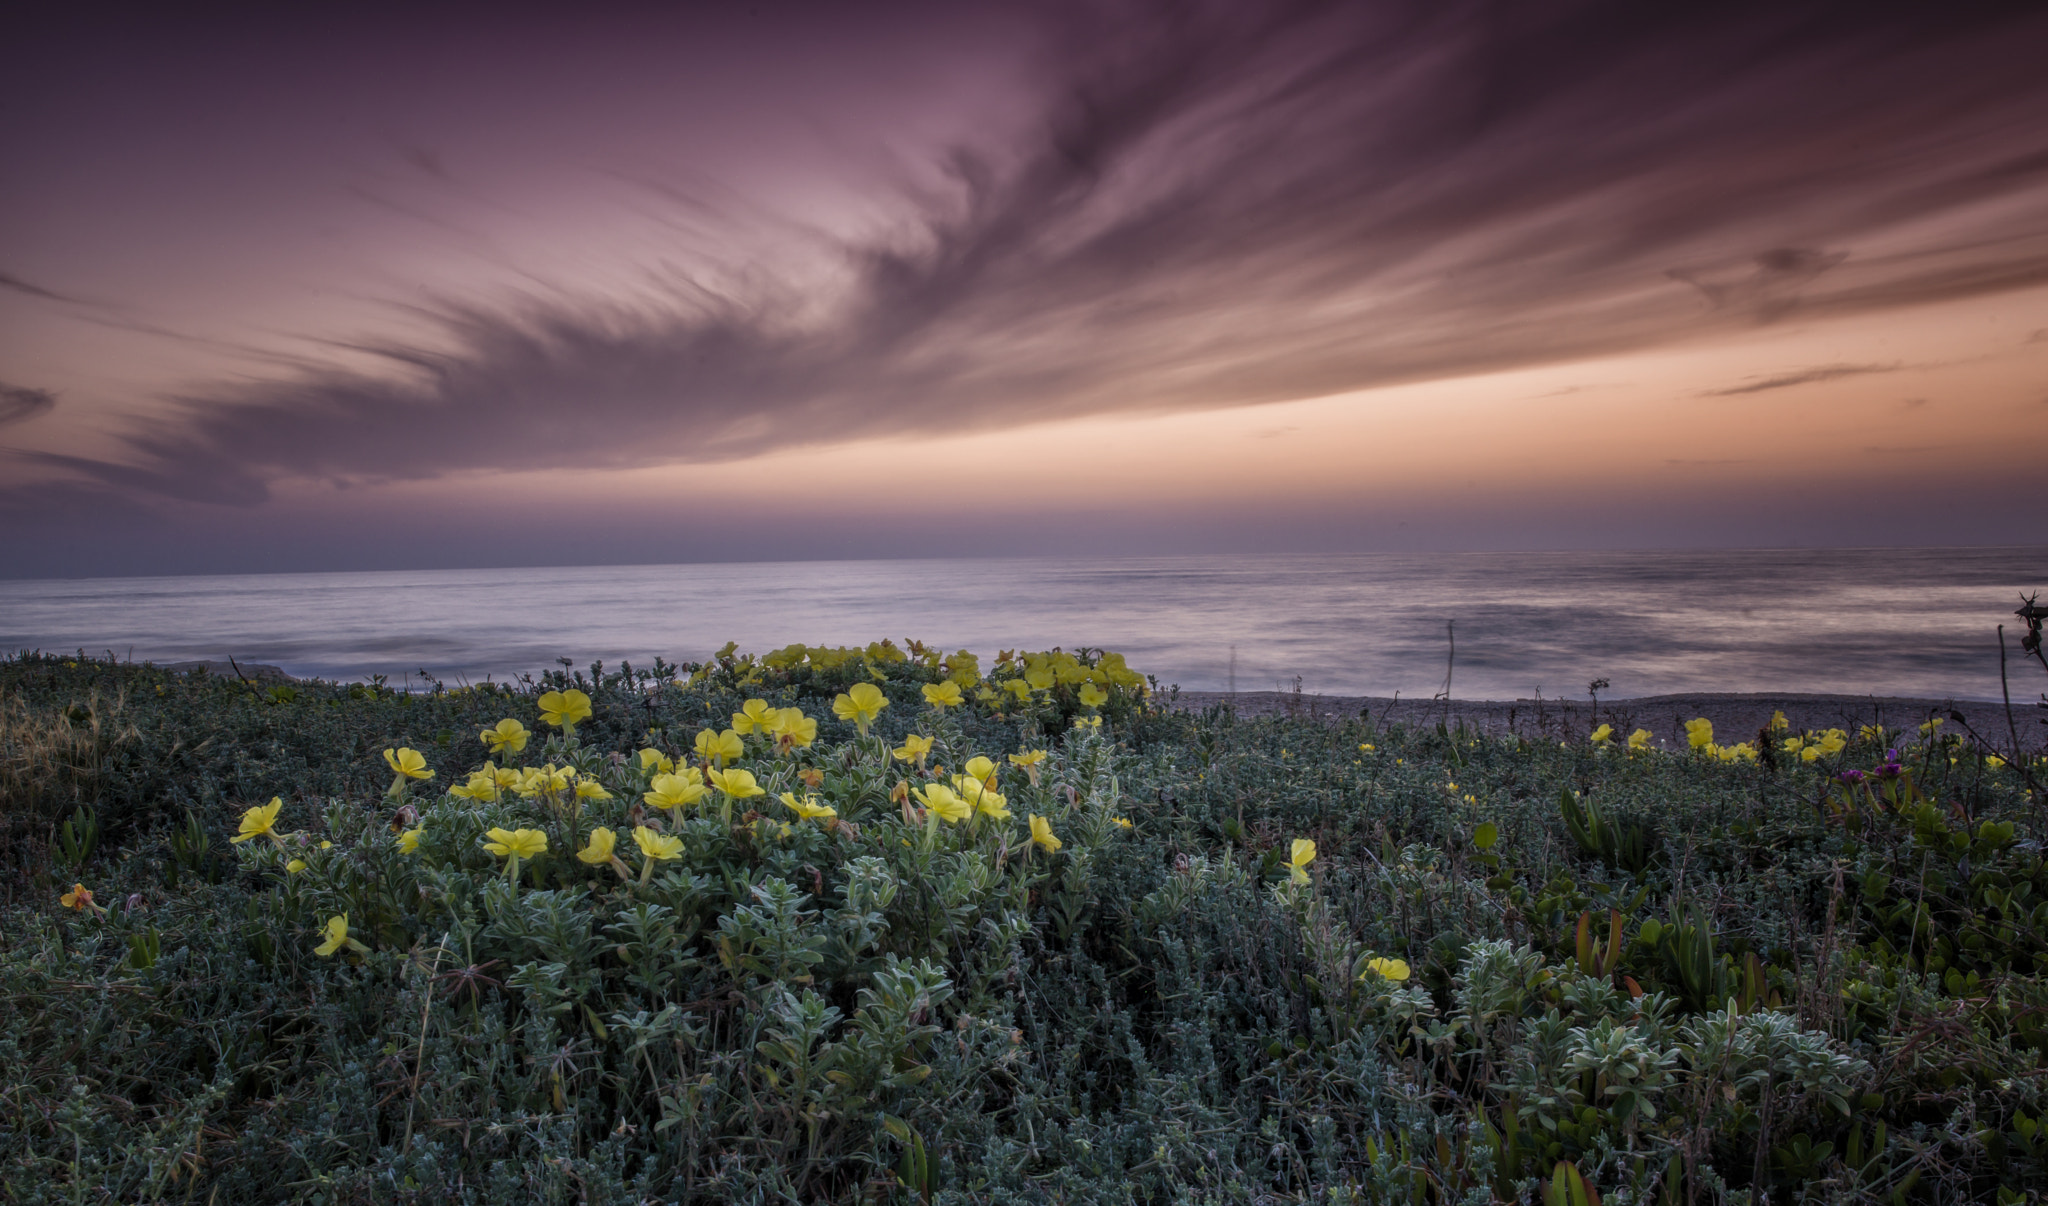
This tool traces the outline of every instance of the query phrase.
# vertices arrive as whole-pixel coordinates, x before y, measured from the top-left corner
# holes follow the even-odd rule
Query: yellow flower
[[[576,724],[589,718],[592,713],[590,698],[582,691],[573,689],[566,691],[548,691],[537,700],[543,722],[562,728],[565,732],[572,733]]]
[[[398,778],[426,780],[434,777],[435,772],[426,768],[424,756],[417,750],[402,747],[397,749],[386,748],[383,752],[384,760]]]
[[[1127,830],[1133,829],[1133,824],[1128,818],[1122,817],[1113,817],[1112,822]]]
[[[777,710],[773,708],[763,699],[746,699],[741,711],[732,714],[733,732],[743,735],[758,731],[765,733],[769,731],[775,719]]]
[[[638,755],[640,766],[643,771],[653,771],[659,774],[665,774],[674,771],[674,761],[660,750],[651,747],[640,750]]]
[[[1590,740],[1595,745],[1605,746],[1611,741],[1613,730],[1611,725],[1603,723],[1591,733]]]
[[[771,723],[771,730],[780,744],[806,748],[813,743],[817,734],[817,721],[807,716],[797,707],[779,709]]]
[[[1290,848],[1290,877],[1293,883],[1301,884],[1309,882],[1305,867],[1316,858],[1317,850],[1315,842],[1307,839],[1293,839]]]
[[[616,843],[616,833],[605,826],[592,829],[587,846],[578,851],[576,857],[585,864],[596,865],[604,864],[611,861]]]
[[[2005,760],[1994,754],[1989,754],[1985,756],[1984,761],[1986,766],[1994,769],[2002,767],[2006,764]]]
[[[752,773],[742,768],[728,771],[711,770],[708,777],[712,785],[734,801],[764,795],[766,790],[758,785]]]
[[[1009,692],[1015,699],[1020,704],[1029,702],[1032,690],[1031,685],[1023,679],[1012,678],[1003,681],[999,684],[1002,690]]]
[[[781,801],[798,813],[800,817],[810,820],[830,820],[836,818],[836,810],[828,806],[820,805],[815,796],[798,797],[792,792],[783,792],[780,797]]]
[[[279,840],[273,828],[282,808],[281,798],[275,796],[269,805],[251,807],[242,816],[237,835],[231,839],[231,844],[237,844],[261,836],[270,836],[274,841]]]
[[[1108,701],[1108,695],[1099,687],[1091,682],[1082,686],[1078,693],[1078,700],[1082,706],[1090,708],[1097,708]]]
[[[614,798],[597,780],[585,779],[577,783],[575,793],[576,798],[581,799],[603,800]]]
[[[80,883],[74,883],[73,888],[60,897],[60,902],[64,907],[82,911],[94,909],[94,897],[92,892]]]
[[[1799,752],[1805,745],[1805,740],[1800,737],[1792,737],[1784,740],[1781,745],[1782,751],[1794,753]]]
[[[1824,754],[1820,745],[1809,745],[1800,751],[1800,755],[1803,762],[1810,763],[1819,759]]]
[[[1009,755],[1008,760],[1011,764],[1024,769],[1031,784],[1035,786],[1039,783],[1041,765],[1047,757],[1047,751],[1040,749]]]
[[[941,710],[961,704],[965,701],[960,685],[950,679],[934,684],[923,685],[922,692],[925,700],[934,707]]]
[[[400,833],[396,838],[396,842],[402,853],[410,855],[417,852],[419,843],[424,834],[424,827],[419,827]]]
[[[1360,751],[1369,752],[1376,752],[1376,746],[1372,744],[1361,743],[1358,747]]]
[[[870,683],[855,683],[847,692],[837,695],[833,702],[833,712],[839,719],[853,721],[863,737],[867,735],[869,725],[878,717],[880,711],[887,707],[889,702],[882,692]]]
[[[892,750],[895,760],[909,762],[914,760],[921,769],[926,757],[934,746],[934,738],[909,733],[906,737],[904,745]]]
[[[331,956],[344,947],[359,953],[367,953],[368,949],[365,945],[351,937],[346,913],[329,919],[324,928],[326,940],[315,948],[316,954],[325,957]]]
[[[1640,728],[1631,733],[1628,739],[1628,748],[1632,750],[1643,750],[1648,748],[1653,736],[1648,730]]]
[[[495,856],[509,858],[530,859],[544,853],[548,846],[546,834],[538,830],[524,828],[514,831],[494,827],[485,835],[490,839],[485,845],[485,849]]]
[[[1032,813],[1028,818],[1033,842],[1048,853],[1056,853],[1064,843],[1052,832],[1048,819]]]
[[[1819,737],[1819,746],[1823,755],[1828,756],[1833,756],[1840,753],[1847,747],[1847,735],[1842,729],[1829,729]]]
[[[1774,733],[1785,731],[1789,729],[1789,723],[1781,709],[1773,712],[1769,725],[1769,730]]]
[[[996,820],[1005,820],[1010,817],[1005,796],[984,786],[981,780],[964,775],[955,777],[955,790],[979,812]]]
[[[517,790],[524,797],[530,798],[543,794],[557,794],[569,789],[577,777],[577,771],[572,767],[558,767],[548,764],[540,768],[523,770]]]
[[[521,753],[526,747],[531,734],[518,719],[506,718],[493,727],[481,730],[480,737],[494,755]]]
[[[459,797],[487,801],[495,801],[500,793],[495,774],[479,771],[471,774],[466,785],[452,786],[449,790],[450,794]]]
[[[635,828],[633,835],[637,845],[648,861],[668,861],[677,859],[681,856],[683,844],[680,838],[671,835],[659,834],[644,825]]]
[[[1365,969],[1389,981],[1402,982],[1409,980],[1412,974],[1410,966],[1403,960],[1381,957],[1376,957],[1368,961]]]
[[[286,866],[287,874],[295,874],[304,871],[308,865],[303,859],[293,858]]]
[[[985,786],[992,789],[996,786],[997,765],[987,757],[978,755],[969,759],[963,769],[968,776],[981,782]]]
[[[940,818],[951,824],[957,824],[972,815],[973,810],[971,806],[943,784],[934,783],[928,785],[916,793],[921,802]]]
[[[1701,750],[1713,744],[1714,732],[1712,722],[1703,717],[1685,722],[1685,726],[1690,747],[1695,750]]]
[[[1041,666],[1027,669],[1023,679],[1030,690],[1049,690],[1057,680],[1055,673],[1048,667]]]
[[[720,731],[704,729],[695,738],[694,748],[699,757],[719,768],[723,767],[727,761],[741,757],[744,753],[744,746],[738,733],[731,729]]]
[[[702,798],[706,791],[701,774],[692,766],[680,774],[662,774],[655,776],[650,785],[651,790],[643,794],[644,801],[664,811],[695,803]]]

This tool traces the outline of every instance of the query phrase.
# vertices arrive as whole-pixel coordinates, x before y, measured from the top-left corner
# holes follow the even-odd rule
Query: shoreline
[[[1777,711],[1784,712],[1791,733],[1840,727],[1853,735],[1861,725],[1877,723],[1902,736],[1917,734],[1918,726],[1934,717],[1943,717],[1947,729],[1966,735],[1970,729],[1993,743],[2010,744],[2005,704],[1993,701],[1782,692],[1747,693],[1697,692],[1598,701],[1597,709],[1590,699],[1521,699],[1509,701],[1343,696],[1268,691],[1244,692],[1183,691],[1170,699],[1177,710],[1196,711],[1228,703],[1244,718],[1291,717],[1332,722],[1362,718],[1374,726],[1465,724],[1490,734],[1582,739],[1602,722],[1614,726],[1617,741],[1640,726],[1665,745],[1686,745],[1684,722],[1701,716],[1713,722],[1718,740],[1728,743],[1753,739]],[[2011,714],[2023,744],[2031,748],[2048,736],[2048,712],[2034,705],[2037,694],[2015,695]]]

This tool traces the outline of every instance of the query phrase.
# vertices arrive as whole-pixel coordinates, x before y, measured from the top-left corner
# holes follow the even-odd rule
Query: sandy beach
[[[1853,732],[1861,725],[1879,723],[1894,731],[1912,730],[1937,715],[1952,729],[1967,727],[2000,747],[2011,744],[2006,711],[2003,703],[1826,694],[1760,693],[1692,693],[1625,699],[1527,699],[1492,701],[1338,696],[1285,692],[1183,692],[1173,699],[1176,708],[1202,710],[1228,701],[1245,718],[1283,715],[1332,720],[1363,717],[1380,725],[1467,724],[1486,732],[1567,738],[1582,737],[1602,723],[1612,724],[1619,735],[1646,727],[1665,745],[1685,744],[1684,721],[1703,716],[1713,722],[1718,739],[1728,743],[1752,738],[1781,710],[1793,732],[1839,728]],[[2047,711],[2035,706],[2036,694],[2015,692],[2011,717],[2025,747],[2034,748],[2048,738]]]

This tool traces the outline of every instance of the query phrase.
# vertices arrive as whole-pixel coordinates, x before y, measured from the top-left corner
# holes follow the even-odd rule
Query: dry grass
[[[107,697],[95,690],[84,699],[62,707],[36,708],[18,695],[0,696],[0,850],[7,851],[0,873],[6,893],[37,868],[45,867],[55,825],[80,807],[95,805],[101,768],[108,752],[139,737],[138,729],[127,719],[126,691]]]

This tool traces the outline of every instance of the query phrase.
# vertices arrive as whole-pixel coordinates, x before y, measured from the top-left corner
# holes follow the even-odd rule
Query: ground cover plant
[[[2048,1183],[2048,864],[2027,772],[1931,718],[1919,731],[1692,733],[1679,750],[1605,728],[1564,743],[1352,718],[1336,723],[1179,711],[1112,653],[1054,651],[993,659],[884,642],[857,649],[726,650],[706,665],[570,669],[511,686],[262,684],[78,657],[19,656],[0,666],[5,907],[0,923],[0,1190],[5,1201],[1714,1202],[2028,1202]]]

